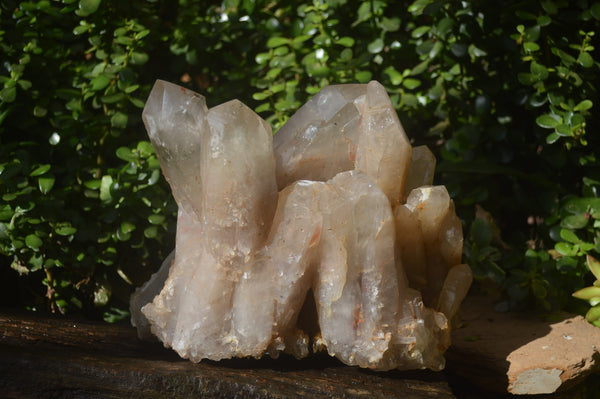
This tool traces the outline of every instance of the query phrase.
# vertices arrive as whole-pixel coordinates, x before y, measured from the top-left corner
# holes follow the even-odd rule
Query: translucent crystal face
[[[273,138],[269,125],[237,99],[207,110],[203,97],[174,85],[157,80],[142,117],[179,207],[176,248],[152,279],[136,291],[131,300],[132,321],[142,338],[153,335],[191,361],[268,355],[276,357],[281,350],[303,358],[312,350],[323,349],[347,364],[380,370],[425,368],[442,369],[444,351],[449,345],[449,324],[471,285],[470,267],[460,264],[462,252],[462,230],[452,202],[444,186],[432,186],[436,159],[426,147],[412,148],[384,89],[379,83],[328,86],[303,106]]]

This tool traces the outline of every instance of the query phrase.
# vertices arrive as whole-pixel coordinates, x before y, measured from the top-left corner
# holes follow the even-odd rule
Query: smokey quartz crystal
[[[152,90],[143,113],[143,121],[179,208],[175,249],[154,276],[131,296],[132,322],[141,338],[156,337],[166,346],[194,362],[239,357],[277,356],[282,352],[301,358],[322,349],[347,364],[378,370],[430,368],[437,371],[444,367],[444,353],[450,344],[450,326],[473,280],[468,266],[461,263],[463,237],[461,224],[445,186],[432,186],[436,159],[426,147],[412,147],[383,86],[376,82],[325,87],[295,113],[274,137],[268,124],[237,99],[207,110],[203,96],[159,79]]]

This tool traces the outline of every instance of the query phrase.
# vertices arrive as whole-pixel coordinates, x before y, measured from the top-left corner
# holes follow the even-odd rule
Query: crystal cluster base
[[[316,350],[324,350],[347,364],[379,370],[428,368],[438,370],[444,367],[443,354],[450,344],[450,324],[471,284],[471,270],[462,261],[462,227],[446,188],[432,185],[436,159],[426,146],[412,148],[383,86],[378,83],[327,86],[297,111],[273,138],[269,125],[237,99],[207,110],[203,96],[163,81],[157,81],[148,99],[142,118],[179,208],[175,249],[152,279],[136,291],[131,299],[132,322],[141,338],[155,337],[189,360],[273,356],[285,351],[301,359]]]

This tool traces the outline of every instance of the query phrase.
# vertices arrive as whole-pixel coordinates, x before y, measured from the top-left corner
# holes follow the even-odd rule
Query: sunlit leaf
[[[25,244],[30,248],[37,251],[41,246],[42,246],[43,242],[37,235],[33,234],[30,234],[25,237]]]
[[[354,46],[355,40],[351,37],[346,36],[341,38],[336,41],[336,44],[338,44],[345,47],[350,47]]]
[[[62,225],[54,229],[54,231],[59,235],[64,236],[69,236],[77,232],[77,228],[67,225]]]
[[[573,110],[579,112],[587,111],[593,107],[593,105],[592,101],[588,100],[583,100],[575,106]]]
[[[384,41],[380,38],[378,38],[368,44],[367,48],[370,53],[375,54],[376,54],[382,51],[384,46]]]
[[[49,164],[43,164],[45,165],[41,165],[32,171],[29,175],[29,176],[34,177],[42,175],[46,173],[51,169],[51,165]]]
[[[596,305],[588,310],[585,317],[589,322],[593,322],[596,321],[600,319],[600,305]]]
[[[597,280],[600,280],[600,262],[590,255],[586,255],[586,262],[588,267],[593,274]]]
[[[48,194],[53,187],[54,187],[55,181],[55,177],[52,175],[46,175],[38,177],[38,185],[39,189],[42,194]]]

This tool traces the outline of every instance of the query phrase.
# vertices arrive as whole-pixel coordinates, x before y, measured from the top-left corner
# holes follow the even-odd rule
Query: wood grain
[[[217,362],[208,361],[195,364],[180,358],[173,352],[164,348],[160,344],[139,341],[133,328],[123,325],[110,325],[78,320],[49,317],[35,317],[29,314],[13,314],[0,311],[0,397],[5,398],[215,398],[384,398],[397,397],[414,399],[429,398],[454,398],[444,374],[424,371],[378,373],[344,365],[324,354],[298,360],[288,357],[277,359],[239,359]]]

